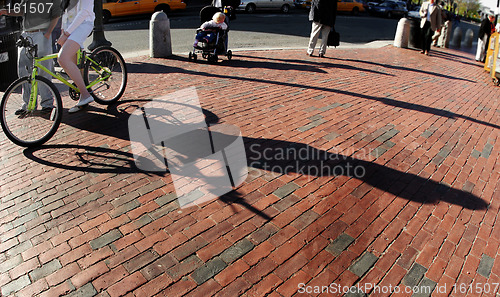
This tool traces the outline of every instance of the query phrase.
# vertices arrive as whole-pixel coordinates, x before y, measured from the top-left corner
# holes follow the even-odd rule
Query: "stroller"
[[[189,53],[189,61],[197,62],[197,54],[201,53],[202,57],[211,63],[217,63],[220,55],[225,55],[229,61],[232,57],[232,51],[227,49],[227,44],[229,27],[228,25],[228,29],[224,30],[219,29],[215,31],[216,36],[213,41],[208,43],[203,41],[198,42],[198,45],[193,47],[193,51]],[[200,12],[200,17],[201,23],[211,20],[213,15],[218,12],[221,12],[221,9],[213,6],[205,6]],[[229,26],[229,14],[232,13],[231,7],[225,7],[224,10],[226,16],[225,21]],[[199,33],[200,28],[196,33]]]

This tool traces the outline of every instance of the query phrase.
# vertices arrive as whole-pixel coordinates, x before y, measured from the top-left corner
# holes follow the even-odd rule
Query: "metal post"
[[[95,0],[94,3],[94,8],[95,16],[93,36],[93,41],[88,47],[89,50],[93,50],[97,47],[106,45],[107,46],[111,46],[112,43],[105,38],[104,33],[103,23],[102,6],[102,0]]]

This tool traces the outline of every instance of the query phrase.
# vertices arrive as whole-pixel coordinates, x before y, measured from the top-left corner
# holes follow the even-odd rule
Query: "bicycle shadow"
[[[80,130],[125,140],[129,140],[129,136],[127,127],[129,118],[133,111],[140,107],[145,103],[151,102],[154,99],[137,99],[135,100],[121,100],[115,104],[106,106],[102,105],[90,105],[83,111],[69,116],[65,113],[62,118],[62,123]],[[214,124],[219,122],[219,117],[208,109],[201,108],[207,124]],[[53,138],[57,139],[58,135],[57,133]],[[167,113],[169,111],[162,111]]]
[[[319,149],[303,143],[261,138],[243,137],[246,152],[247,166],[251,168],[261,170],[277,177],[288,174],[297,174],[312,180],[318,178],[334,178],[327,183],[335,183],[340,182],[339,187],[346,183],[348,179],[356,179],[366,184],[361,191],[357,188],[349,189],[353,193],[357,191],[358,198],[375,188],[398,197],[424,204],[434,204],[440,201],[474,210],[480,210],[488,208],[488,203],[482,199],[469,192],[457,189],[445,184],[410,173],[405,172],[369,161]],[[67,144],[69,145],[48,145],[37,148],[23,150],[25,157],[37,163],[66,170],[81,171],[91,173],[111,173],[115,174],[142,173],[151,176],[167,177],[168,170],[152,172],[148,172],[138,169],[136,163],[146,164],[152,160],[145,159],[139,159],[131,153],[108,148]],[[237,203],[252,209],[243,196],[233,193],[218,199]],[[79,162],[76,166],[71,159],[58,157],[58,154],[68,155],[68,151],[73,151]],[[228,142],[232,142],[234,135],[214,135],[214,139],[224,139]],[[200,176],[196,178],[205,179],[206,184],[211,184],[212,176]],[[259,177],[251,174],[247,182]],[[327,195],[337,195],[335,189]],[[172,149],[177,150],[182,149],[173,145]],[[192,131],[193,135],[199,131]]]
[[[162,172],[157,171],[153,172],[141,170],[135,165],[139,163],[146,166],[150,160],[135,156],[131,153],[119,150],[107,148],[91,146],[66,144],[60,145],[46,145],[36,148],[25,149],[23,153],[25,157],[39,164],[65,170],[99,174],[144,174],[149,177],[153,177],[166,178],[169,174],[168,168]],[[232,207],[233,203],[239,205],[251,211],[266,221],[271,221],[272,219],[269,215],[255,207],[245,200],[244,195],[234,188],[233,190],[219,197],[218,200],[231,206],[236,213],[236,208]],[[68,156],[73,152],[80,164],[76,165],[73,160],[64,164],[62,160],[68,161]],[[179,208],[178,203],[176,207],[171,209],[171,211]],[[214,201],[207,201],[208,204]],[[59,156],[66,156],[62,158]]]

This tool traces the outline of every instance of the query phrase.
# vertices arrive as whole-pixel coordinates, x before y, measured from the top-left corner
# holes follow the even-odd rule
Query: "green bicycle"
[[[42,57],[37,57],[37,47],[30,39],[21,37],[17,43],[17,47],[27,47],[27,54],[33,61],[31,75],[20,78],[13,82],[7,89],[0,104],[0,120],[2,128],[5,134],[11,141],[20,146],[29,147],[39,146],[47,141],[55,134],[62,120],[63,105],[60,93],[54,84],[49,80],[37,74],[42,70],[69,87],[69,96],[75,101],[79,99],[79,91],[75,84],[69,82],[61,73],[54,73],[42,65],[41,62],[57,58],[57,54],[53,54]],[[77,55],[77,64],[83,72],[83,78],[87,88],[97,103],[109,105],[118,101],[125,91],[127,80],[127,73],[125,61],[117,50],[108,46],[101,46],[89,53],[79,49]],[[39,107],[41,101],[53,98],[54,106],[51,110]],[[28,102],[26,111],[18,112],[24,102]]]

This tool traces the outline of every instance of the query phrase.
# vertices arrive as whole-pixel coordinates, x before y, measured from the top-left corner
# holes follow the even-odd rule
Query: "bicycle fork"
[[[28,111],[31,112],[35,110],[37,105],[38,89],[38,83],[36,79],[35,79],[38,73],[37,68],[33,66],[33,69],[31,77],[31,87],[29,100],[27,108]]]

